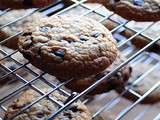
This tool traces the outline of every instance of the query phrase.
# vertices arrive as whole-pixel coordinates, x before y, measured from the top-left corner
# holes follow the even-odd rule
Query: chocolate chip
[[[40,112],[35,115],[39,118],[43,118],[44,117],[44,113]]]
[[[31,36],[30,39],[32,42],[34,38]]]
[[[84,35],[81,35],[80,38],[81,41],[87,41],[88,39],[88,37]]]
[[[51,28],[53,28],[53,25],[51,24],[47,24],[44,26]]]
[[[10,108],[15,109],[20,109],[28,105],[29,104],[16,105],[18,104],[14,104],[10,106],[12,107]]]
[[[56,51],[55,50],[54,54],[59,57],[64,58],[65,54],[65,51],[61,49],[60,49]]]
[[[71,107],[67,110],[71,110],[73,112],[78,112],[79,111],[77,107],[78,106],[69,106]]]
[[[64,116],[67,116],[67,118],[72,119],[72,115],[70,113],[66,112],[64,112]]]
[[[133,0],[133,4],[138,6],[142,6],[144,4],[144,0]]]
[[[32,32],[26,32],[21,35],[23,36],[28,36],[32,35]]]
[[[68,42],[68,43],[75,42],[77,39],[77,37],[73,35],[66,35],[65,37],[64,35],[62,39]]]
[[[40,27],[40,31],[45,33],[49,32],[50,28],[51,27],[42,26],[44,27]]]
[[[11,106],[13,110],[21,108],[21,107],[15,104],[11,105]]]

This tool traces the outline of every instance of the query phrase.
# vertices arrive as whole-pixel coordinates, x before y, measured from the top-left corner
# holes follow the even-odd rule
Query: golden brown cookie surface
[[[22,54],[35,66],[59,78],[63,79],[80,78],[95,74],[96,74],[102,71],[111,64],[116,58],[118,51],[116,47],[116,43],[109,31],[105,27],[99,23],[91,19],[85,17],[80,19],[69,18],[65,17],[55,16],[50,18],[44,19],[40,22],[35,24],[31,24],[28,28],[19,39],[19,49]]]
[[[51,116],[57,109],[58,111],[58,106],[50,101],[46,99],[43,100],[35,104],[30,108],[20,114],[13,119],[14,120],[45,120]],[[29,89],[29,90],[26,91],[11,104],[8,108],[4,119],[7,120],[11,120],[14,115],[26,106],[33,102],[40,97],[39,96],[34,90]],[[86,106],[79,101],[72,104],[69,109],[66,110],[56,117],[55,120],[91,120],[91,116]],[[63,104],[63,103],[67,98],[59,93],[60,92],[54,92],[51,96],[59,102]]]

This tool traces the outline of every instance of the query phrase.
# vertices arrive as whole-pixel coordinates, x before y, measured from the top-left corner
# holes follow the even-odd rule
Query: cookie
[[[2,9],[9,8],[20,9],[24,8],[22,9],[27,8],[34,8],[32,7],[37,8],[46,6],[55,2],[55,0],[0,0],[0,8]]]
[[[159,21],[160,19],[160,1],[158,0],[97,0],[99,1],[95,0],[88,0],[88,2],[95,2],[103,4],[105,7],[121,16],[129,20],[142,21]]]
[[[91,92],[87,94],[92,95],[101,94],[107,92],[111,90],[116,89],[119,87],[123,87],[124,85],[128,80],[131,75],[132,71],[132,68],[128,65],[126,66],[121,69],[114,75],[108,79],[104,80],[99,86],[95,88],[92,92]],[[93,75],[89,77],[82,79],[78,80],[74,80],[74,81],[67,84],[65,86],[73,91],[78,92],[79,92],[79,93],[83,91],[93,84],[98,80],[108,74],[108,73],[112,71],[119,65],[126,60],[125,59],[125,58],[121,56],[119,56],[113,64],[103,72],[97,75]]]
[[[43,15],[40,13],[36,12],[36,13],[15,23],[8,26],[0,30],[0,41],[1,41],[11,36],[15,35],[19,32],[23,31],[29,22],[30,23],[37,21],[42,18],[43,18]],[[0,17],[0,26],[2,26],[23,16],[27,13],[27,14],[33,11],[33,9],[29,9],[27,10],[13,10],[4,15]],[[17,49],[18,36],[15,37],[10,39],[5,42],[7,43],[4,43],[4,45],[12,49]]]
[[[30,108],[20,114],[14,118],[12,119],[15,120],[45,120],[50,117],[53,113],[59,109],[57,105],[46,99],[43,100],[35,104]],[[5,115],[5,116],[4,120],[11,120],[14,115],[26,106],[38,99],[39,97],[38,93],[31,89],[26,91],[19,97],[10,105],[9,106]],[[74,103],[71,106],[56,117],[55,120],[91,120],[91,115],[86,106],[79,101]],[[63,104],[67,99],[66,97],[62,95],[57,91],[50,95],[54,98],[54,99]]]
[[[82,78],[99,73],[108,67],[115,60],[117,56],[118,50],[116,46],[116,43],[111,34],[104,26],[97,22],[91,19],[84,17],[80,19],[77,19],[72,16],[71,17],[67,17],[53,16],[53,17],[41,20],[42,21],[36,24],[32,24],[28,27],[20,38],[18,44],[19,50],[23,55],[28,60],[35,66],[44,71],[57,77],[57,78],[67,80],[73,78]]]
[[[138,93],[138,94],[143,95],[156,84],[159,80],[159,70],[156,70],[154,71],[148,75],[139,83],[133,86],[132,89],[133,90]],[[151,69],[152,65],[147,65],[149,64],[140,63],[142,64],[137,65],[135,69],[133,67],[133,73],[132,77],[129,81],[129,85],[135,80],[139,78],[139,76],[140,76],[144,73],[146,72],[144,71]],[[160,88],[159,88],[145,98],[141,103],[145,103],[146,104],[160,102]],[[126,93],[125,93],[123,97],[124,97],[128,99],[133,101],[137,100],[137,97],[132,94],[133,93],[128,92]],[[126,89],[124,88],[120,89],[117,89],[118,94],[119,93],[121,93]]]

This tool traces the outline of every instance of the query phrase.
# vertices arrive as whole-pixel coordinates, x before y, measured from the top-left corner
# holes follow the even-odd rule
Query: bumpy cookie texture
[[[88,0],[88,2],[97,2],[102,4],[107,8],[112,11],[113,11],[123,17],[130,20],[143,21],[159,21],[160,19],[160,0],[97,0],[99,1],[95,0]]]
[[[143,95],[157,83],[158,83],[159,79],[159,70],[156,70],[154,71],[144,78],[144,80],[139,83],[135,85],[134,85],[132,89],[141,95]],[[132,79],[129,80],[129,83],[132,83],[134,79],[135,80],[145,72],[145,70],[148,70],[152,68],[154,66],[150,65],[147,65],[142,63],[137,66],[136,66],[135,70],[133,67],[133,72]],[[160,88],[157,89],[142,101],[142,103],[148,104],[149,103],[153,103],[160,102]],[[133,101],[137,100],[137,99],[136,95],[135,97],[129,92],[128,92],[123,96],[128,99]],[[119,89],[117,90],[119,94],[120,93],[122,92],[126,89],[122,88],[124,89]]]
[[[43,15],[42,14],[37,12],[37,13],[34,14],[15,23],[4,28],[0,30],[0,41],[1,41],[22,31],[27,27],[28,23],[36,22],[37,21],[42,18],[43,18]],[[11,11],[4,15],[0,17],[0,26],[2,26],[23,16],[26,14],[27,14],[33,11],[33,9],[30,9],[26,10],[15,10]],[[18,40],[18,36],[17,36],[13,38],[12,38],[5,42],[7,43],[3,44],[10,48],[15,49],[17,49]]]
[[[131,75],[132,71],[132,68],[128,65],[126,66],[121,69],[114,75],[108,79],[105,80],[91,92],[90,91],[89,95],[93,95],[100,94],[107,92],[111,90],[123,87],[124,85],[128,80]],[[112,71],[119,65],[125,61],[125,58],[121,56],[119,56],[115,62],[108,68],[103,72],[97,75],[93,75],[89,77],[82,79],[78,80],[74,80],[74,81],[67,84],[65,86],[73,91],[77,92],[81,92],[86,89],[98,80],[106,75],[110,72]]]
[[[45,99],[35,104],[30,108],[28,109],[24,112],[15,117],[13,120],[45,120],[51,116],[54,112],[58,110],[58,106],[57,106],[50,101]],[[79,101],[77,102],[72,104],[68,109],[64,111],[55,118],[55,120],[91,120],[91,116],[89,111],[88,110],[86,106]],[[35,91],[31,90],[27,90],[9,106],[5,116],[4,119],[5,120],[11,120],[13,116],[23,108],[34,101],[39,98],[39,96]],[[56,92],[52,94],[52,97],[59,102],[63,103],[67,98],[59,93],[60,92]]]
[[[64,80],[74,78],[80,78],[99,73],[105,69],[116,59],[117,53],[116,43],[109,31],[102,25],[93,20],[88,18],[84,18],[78,19],[71,17],[66,17],[54,16],[47,19],[40,20],[42,21],[37,24],[31,24],[28,28],[19,39],[19,49],[22,54],[34,65],[39,68],[59,78]]]

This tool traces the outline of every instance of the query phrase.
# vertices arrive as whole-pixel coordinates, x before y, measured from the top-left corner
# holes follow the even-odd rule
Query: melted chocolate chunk
[[[49,24],[47,24],[44,26],[51,28],[53,28],[53,25]]]
[[[88,37],[84,35],[81,35],[80,38],[81,41],[87,41],[88,39]]]
[[[21,35],[23,36],[31,36],[32,34],[32,32],[26,32]]]
[[[64,58],[65,54],[65,51],[61,49],[60,49],[56,51],[55,50],[54,54],[59,57]]]
[[[64,112],[64,116],[65,116],[70,119],[72,119],[72,115],[70,113],[66,112]]]
[[[18,106],[14,104],[12,105],[11,106],[13,110],[18,109],[23,107],[19,106]]]
[[[76,37],[74,36],[63,36],[63,38],[61,38],[69,43],[75,42],[76,41]]]
[[[144,4],[144,0],[133,0],[133,4],[138,6],[142,6]]]
[[[40,112],[35,115],[39,118],[43,118],[44,117],[44,113]]]
[[[69,106],[71,107],[67,110],[71,110],[73,112],[78,112],[79,111],[77,107],[78,106]]]
[[[19,109],[20,109],[28,105],[29,104],[25,104],[21,105],[14,104],[10,106],[13,108],[11,109],[16,109],[14,110]]]

